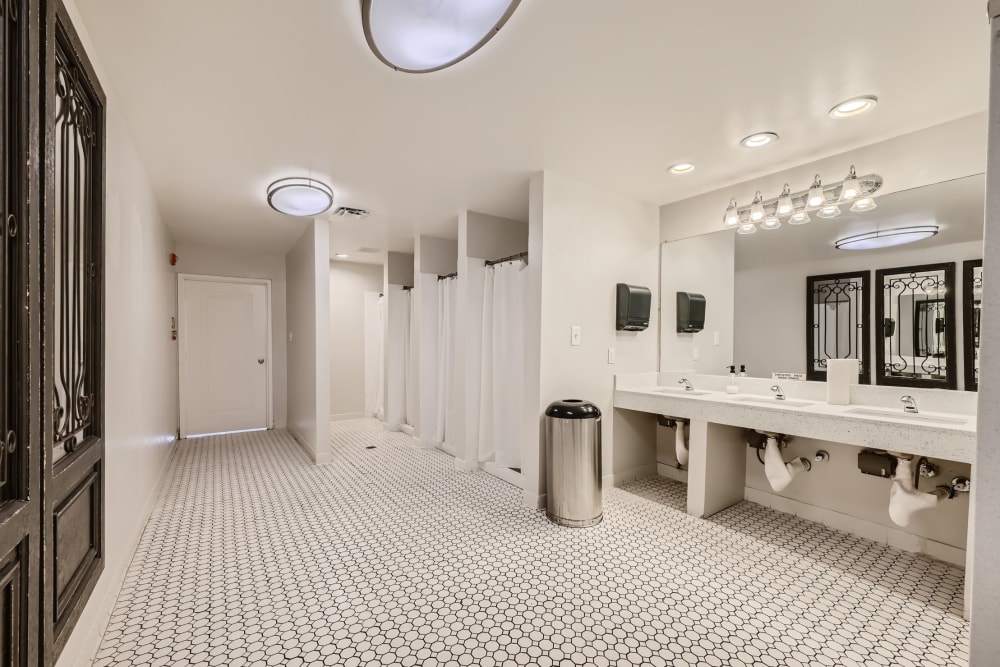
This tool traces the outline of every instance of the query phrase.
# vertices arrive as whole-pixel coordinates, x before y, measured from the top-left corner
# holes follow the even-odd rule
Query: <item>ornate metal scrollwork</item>
[[[812,380],[824,380],[828,361],[832,359],[859,359],[860,381],[867,383],[869,363],[868,324],[869,293],[867,288],[868,274],[864,272],[807,277],[808,302],[807,307],[807,346],[808,360],[807,377]]]

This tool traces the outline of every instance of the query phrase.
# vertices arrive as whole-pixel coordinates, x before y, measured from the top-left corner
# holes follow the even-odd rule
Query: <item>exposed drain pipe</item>
[[[784,460],[780,449],[787,446],[788,437],[779,433],[757,430],[749,430],[747,436],[747,444],[757,450],[757,458],[764,465],[766,478],[774,491],[779,492],[784,490],[799,473],[811,470],[812,465],[810,461],[804,457],[798,457],[788,462]],[[817,452],[816,461],[825,461],[829,458],[826,452]],[[764,449],[764,454],[762,459],[760,449]]]

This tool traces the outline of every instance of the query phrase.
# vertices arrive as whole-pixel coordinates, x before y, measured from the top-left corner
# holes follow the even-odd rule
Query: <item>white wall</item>
[[[536,425],[546,406],[555,399],[578,398],[593,401],[603,412],[604,479],[618,481],[655,471],[655,435],[651,429],[646,440],[618,430],[619,415],[612,408],[615,374],[648,371],[656,368],[659,318],[655,311],[651,313],[650,329],[640,332],[615,332],[616,282],[650,287],[655,304],[658,298],[659,231],[657,207],[545,172],[531,181],[531,265],[541,272],[541,294],[539,399],[530,418]],[[537,465],[533,456],[525,456],[526,484],[538,483],[537,493],[541,494],[541,466],[530,475],[527,465]],[[582,326],[580,346],[570,346],[571,326]],[[608,348],[616,348],[616,365],[607,364]],[[536,457],[542,448],[536,435]]]
[[[723,232],[698,236],[663,244],[661,254],[661,293],[660,370],[679,370],[713,374],[723,374],[725,366],[740,362],[734,355],[734,298],[735,234]],[[706,296],[706,317],[704,330],[696,333],[678,333],[676,327],[676,292],[694,292]],[[717,335],[719,344],[714,343]]]
[[[273,362],[272,373],[275,427],[281,429],[287,426],[287,378],[286,267],[285,256],[277,254],[265,254],[185,243],[177,244],[176,251],[179,259],[176,268],[177,272],[182,273],[244,278],[269,279],[271,283],[272,354]]]
[[[159,215],[144,166],[136,150],[114,94],[114,82],[107,78],[72,1],[67,0],[66,6],[107,95],[106,228],[106,362],[105,569],[57,664],[61,667],[89,665],[102,636],[127,569],[157,495],[177,428],[177,348],[170,336],[170,318],[176,316],[176,281],[168,259],[174,245]]]
[[[859,174],[879,173],[885,180],[881,195],[985,172],[987,115],[982,113],[939,125],[773,174],[749,180],[661,207],[660,212],[660,235],[663,242],[719,231],[722,227],[723,215],[731,198],[735,197],[740,205],[747,205],[759,189],[768,198],[779,194],[784,184],[789,183],[794,191],[806,189],[818,172],[826,181],[833,182],[843,178],[852,164],[856,166]]]
[[[327,463],[332,457],[329,443],[330,369],[330,283],[329,222],[315,219],[306,229],[285,257],[287,270],[288,374],[288,429],[316,463]]]
[[[358,418],[364,416],[365,394],[365,354],[364,323],[365,311],[364,292],[381,292],[383,279],[383,266],[335,261],[330,263],[329,281],[330,299],[330,335],[329,340],[330,362],[330,419]]]
[[[956,322],[959,328],[955,335],[958,387],[964,388],[962,317],[962,261],[983,258],[983,243],[976,241],[923,248],[918,245],[900,247],[884,251],[846,254],[839,258],[803,263],[799,262],[736,271],[735,284],[735,314],[739,334],[736,338],[734,363],[747,363],[750,376],[769,377],[772,372],[806,372],[806,280],[807,276],[853,271],[870,270],[870,323],[881,321],[875,315],[875,270],[938,262],[956,262],[955,285]],[[872,362],[875,354],[875,343],[878,339],[876,327],[872,326],[870,331]],[[723,371],[708,369],[706,373],[718,373]],[[874,362],[869,366],[874,374]]]
[[[528,251],[528,225],[524,222],[466,210],[463,214],[467,230],[467,235],[464,253],[467,257],[473,257],[488,260],[494,260]]]
[[[421,235],[415,241],[415,272],[439,275],[447,275],[457,271],[458,245],[457,240],[439,238],[425,235]]]

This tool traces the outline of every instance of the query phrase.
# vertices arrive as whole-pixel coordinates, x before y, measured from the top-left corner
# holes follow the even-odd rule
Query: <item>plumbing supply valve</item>
[[[918,467],[918,473],[920,477],[929,478],[937,476],[938,472],[938,467],[930,462],[924,457],[919,460]]]
[[[818,450],[814,456],[814,461],[819,462],[824,462],[829,461],[830,457],[829,453],[824,450]]]
[[[969,493],[971,490],[971,479],[964,477],[956,477],[951,480],[951,487],[954,493]]]

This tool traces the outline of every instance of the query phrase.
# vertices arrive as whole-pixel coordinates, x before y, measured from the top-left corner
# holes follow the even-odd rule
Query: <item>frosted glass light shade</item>
[[[760,228],[764,230],[775,230],[781,227],[781,223],[778,217],[768,217],[765,221],[761,223]]]
[[[857,200],[851,207],[851,212],[865,212],[877,208],[877,205],[875,201],[870,195]]]
[[[940,227],[933,225],[925,225],[883,230],[881,230],[840,239],[835,243],[836,249],[854,250],[877,249],[907,244],[935,236],[938,232]]]
[[[328,186],[318,180],[307,178],[296,177],[281,179],[272,183],[267,190],[267,202],[274,210],[288,215],[300,217],[307,217],[319,215],[329,209],[333,202],[333,192]]]
[[[397,70],[412,73],[430,72],[445,68],[466,58],[480,48],[493,37],[507,21],[521,0],[374,0],[362,0],[362,18],[365,35],[371,49],[380,60]]]
[[[739,226],[736,233],[744,235],[756,233],[757,229],[756,225],[752,223],[746,223]]]
[[[800,211],[795,213],[790,217],[788,221],[790,225],[801,225],[809,223],[811,220],[810,216],[804,211]]]
[[[834,218],[841,215],[841,209],[836,205],[829,205],[822,208],[817,212],[817,216],[821,218],[827,219]]]

